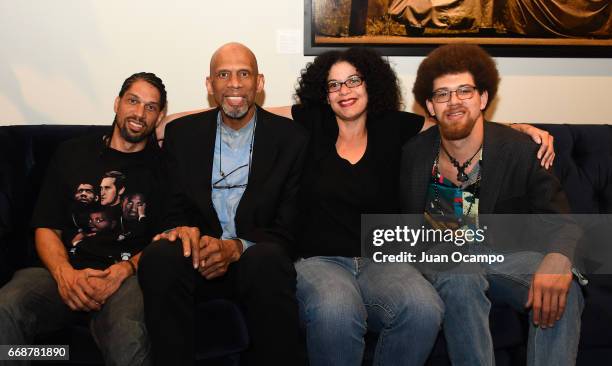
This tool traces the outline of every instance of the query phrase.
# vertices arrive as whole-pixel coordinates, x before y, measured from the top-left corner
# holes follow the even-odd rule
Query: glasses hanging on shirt
[[[224,173],[222,169],[222,142],[221,135],[222,133],[220,117],[217,119],[219,135],[219,173],[221,177],[220,179],[212,183],[212,189],[227,189],[242,188],[246,188],[248,184],[248,179],[250,176],[250,169],[252,161],[252,156],[254,141],[254,137],[257,121],[257,114],[255,113],[250,145],[249,152],[249,163],[239,166],[228,173]],[[236,172],[246,167],[248,168],[247,179],[247,183],[243,184],[227,184],[227,178]]]
[[[227,189],[240,188],[244,188],[248,185],[246,184],[240,184],[236,185],[226,184],[223,183],[227,183],[227,178],[236,172],[243,168],[247,167],[249,170],[249,172],[247,176],[250,175],[250,162],[247,164],[245,164],[238,167],[234,169],[230,172],[226,174],[221,172],[220,168],[221,179],[220,179],[216,181],[212,184],[213,189]],[[220,155],[220,161],[221,159],[221,153]]]

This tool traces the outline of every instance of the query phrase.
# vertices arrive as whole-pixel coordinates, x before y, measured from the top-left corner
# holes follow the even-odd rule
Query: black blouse
[[[292,109],[293,119],[305,127],[310,133],[310,141],[302,181],[300,196],[300,232],[297,237],[300,257],[319,256],[335,256],[356,257],[361,255],[360,236],[361,214],[376,213],[399,213],[398,186],[401,149],[405,142],[420,131],[424,122],[424,117],[408,112],[395,111],[376,116],[368,115],[366,125],[368,132],[368,140],[366,150],[362,158],[354,165],[339,156],[335,147],[338,134],[338,128],[334,113],[329,106],[306,108],[300,105],[294,105]]]

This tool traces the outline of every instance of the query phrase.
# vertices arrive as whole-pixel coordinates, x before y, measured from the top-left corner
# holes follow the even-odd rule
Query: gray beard
[[[239,119],[243,117],[248,113],[249,109],[248,105],[244,110],[240,109],[236,109],[232,107],[222,104],[222,109],[225,115],[230,118],[235,119]]]

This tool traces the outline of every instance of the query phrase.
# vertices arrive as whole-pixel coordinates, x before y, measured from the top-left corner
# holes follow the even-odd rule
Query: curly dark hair
[[[444,75],[468,72],[473,76],[476,88],[481,92],[487,91],[488,95],[487,109],[497,92],[500,78],[495,62],[487,52],[477,45],[463,44],[448,44],[439,47],[431,52],[422,62],[419,67],[413,89],[415,99],[427,112],[426,100],[430,99],[433,91],[433,84],[435,79]]]
[[[299,85],[296,88],[297,101],[305,106],[313,106],[327,104],[327,80],[329,71],[334,64],[344,61],[354,66],[364,79],[368,96],[368,113],[377,114],[401,108],[401,91],[397,77],[387,60],[382,58],[380,54],[371,49],[360,47],[355,47],[342,51],[329,51],[317,56],[313,62],[307,64],[306,68],[301,71],[301,76],[298,81]]]

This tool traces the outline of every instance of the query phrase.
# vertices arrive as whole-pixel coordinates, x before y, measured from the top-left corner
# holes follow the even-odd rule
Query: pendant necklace
[[[479,148],[468,160],[461,164],[452,156],[450,154],[441,142],[439,143],[442,149],[448,157],[451,163],[457,170],[457,181],[463,183],[467,182],[469,178],[467,173],[465,171],[469,166],[474,158],[482,149],[483,145],[481,144]]]

